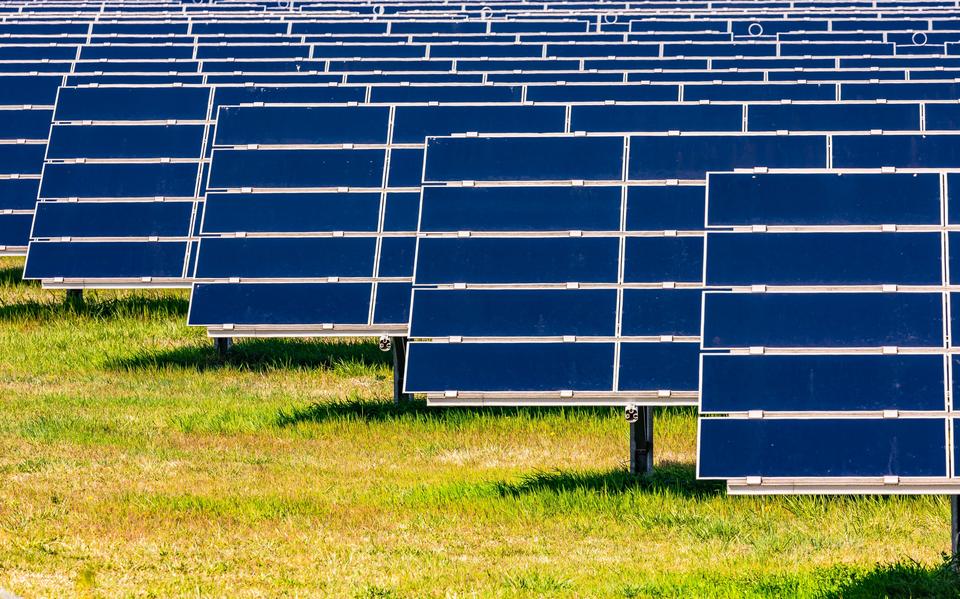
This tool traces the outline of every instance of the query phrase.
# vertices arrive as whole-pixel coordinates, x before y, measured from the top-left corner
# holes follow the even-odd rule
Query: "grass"
[[[392,406],[390,358],[369,341],[248,340],[239,342],[228,360],[220,361],[202,331],[185,327],[186,292],[87,292],[83,304],[65,305],[62,294],[20,281],[21,260],[1,259],[0,278],[0,588],[27,597],[525,597],[959,597],[960,580],[942,552],[948,550],[949,506],[943,497],[728,497],[721,485],[694,480],[695,412],[665,409],[656,413],[657,472],[639,481],[625,472],[627,433],[620,411],[608,409],[431,409],[421,402]]]

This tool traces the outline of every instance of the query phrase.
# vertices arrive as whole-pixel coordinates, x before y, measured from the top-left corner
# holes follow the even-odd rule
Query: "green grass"
[[[960,580],[941,553],[948,549],[949,505],[943,497],[727,497],[722,485],[694,479],[695,412],[663,409],[656,413],[657,472],[639,481],[625,472],[627,431],[619,409],[432,409],[419,402],[393,407],[390,358],[369,341],[248,340],[239,342],[226,362],[218,359],[203,331],[186,327],[187,292],[86,292],[84,304],[65,305],[62,294],[19,281],[20,260],[2,259],[0,273],[0,588],[28,597],[123,596],[192,597],[538,597],[959,597]]]

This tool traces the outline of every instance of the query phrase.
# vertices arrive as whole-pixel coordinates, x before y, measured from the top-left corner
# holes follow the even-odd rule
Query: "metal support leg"
[[[409,399],[409,395],[403,392],[406,360],[407,339],[403,337],[391,337],[390,340],[392,349],[394,378],[394,401],[398,404]]]
[[[221,359],[225,358],[233,345],[233,339],[229,337],[216,337],[212,339],[218,355]]]
[[[630,473],[635,474],[649,474],[653,472],[653,407],[637,407],[638,414],[635,420],[629,421],[630,433]]]
[[[83,303],[83,289],[67,289],[65,296],[65,302],[70,305],[78,305]]]
[[[951,513],[951,555],[956,556],[960,553],[960,495],[950,495]]]

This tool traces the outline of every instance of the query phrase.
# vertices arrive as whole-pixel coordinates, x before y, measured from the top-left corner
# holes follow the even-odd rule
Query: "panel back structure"
[[[706,282],[718,289],[704,293],[698,477],[724,479],[733,493],[954,493],[960,488],[955,455],[952,322],[956,273],[949,254],[956,224],[949,209],[953,173],[888,167],[858,170],[780,173],[710,173],[708,183]],[[838,148],[846,163],[896,162],[906,141],[920,151],[929,144],[949,145],[954,136],[909,137],[869,146],[866,138],[844,139]],[[864,155],[849,148],[869,148]],[[922,153],[907,161],[923,161]]]
[[[406,391],[424,393],[434,404],[692,404],[697,396],[704,241],[703,224],[705,175],[712,167],[770,166],[823,169],[829,159],[824,135],[665,134],[462,137],[429,138],[425,155],[420,227],[418,232]]]

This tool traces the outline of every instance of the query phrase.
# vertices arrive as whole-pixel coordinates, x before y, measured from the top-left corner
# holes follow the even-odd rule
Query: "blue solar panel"
[[[421,339],[410,347],[407,389],[460,404],[510,393],[535,401],[617,401],[617,396],[664,403],[684,403],[696,391],[698,378],[700,301],[703,271],[703,234],[677,234],[677,230],[703,230],[704,188],[698,185],[625,184],[628,137],[548,136],[533,137],[477,137],[431,138],[428,143],[410,336]],[[601,371],[612,375],[609,389],[595,386],[597,371],[574,372],[544,380],[522,379],[510,390],[493,376],[453,378],[446,361],[470,355],[478,370],[487,371],[517,347],[538,348],[561,339],[568,345],[613,346],[612,362]],[[594,357],[599,350],[583,349]]]
[[[754,135],[708,136],[685,135],[681,136],[635,136],[630,138],[630,158],[628,175],[632,179],[704,179],[706,171],[722,171],[743,168],[765,167],[770,168],[822,168],[827,166],[827,143],[825,137],[817,135],[800,136]]]
[[[707,292],[704,296],[703,344],[705,348],[791,347],[853,348],[890,346],[944,348],[942,295],[938,293],[719,293]]]
[[[707,418],[701,432],[701,476],[944,476],[949,473],[945,389],[953,363],[944,359],[956,306],[945,306],[944,283],[959,279],[948,248],[958,243],[941,225],[960,221],[946,202],[953,177],[937,173],[764,173],[769,169],[957,168],[953,137],[935,133],[959,129],[954,43],[957,26],[949,2],[880,7],[855,3],[604,4],[548,2],[534,21],[521,2],[485,6],[299,4],[292,10],[269,3],[174,6],[170,23],[105,23],[112,6],[78,6],[79,23],[3,23],[0,30],[33,35],[75,32],[57,45],[0,44],[3,72],[47,71],[56,75],[1,76],[0,130],[0,243],[24,234],[47,151],[28,270],[57,284],[99,277],[136,284],[189,280],[199,265],[189,321],[221,334],[403,334],[413,296],[412,334],[436,340],[411,345],[408,388],[456,398],[474,393],[548,401],[690,403],[698,392],[701,343],[705,350],[702,408],[731,412],[796,411],[816,418]],[[270,107],[216,109],[241,102],[390,102],[400,106]],[[48,149],[45,145],[56,88],[61,83],[97,83],[100,88],[62,89]],[[232,84],[167,90],[102,87],[152,83]],[[833,435],[809,460],[798,459],[800,439]],[[934,415],[838,417],[844,411],[932,411]],[[498,107],[412,105],[426,102],[513,103]],[[424,137],[472,134],[434,143],[424,162]],[[126,36],[84,39],[88,30]],[[708,170],[755,169],[754,173],[710,174]],[[26,5],[22,10],[42,14],[53,7]],[[505,136],[518,133],[551,134],[517,140]],[[736,290],[702,294],[705,285]],[[411,291],[417,243],[417,291]],[[381,9],[390,19],[366,22]],[[754,387],[734,389],[746,377]]]
[[[909,355],[839,355],[730,355],[704,354],[702,365],[701,409],[705,412],[747,412],[751,410],[802,412],[904,410],[933,411],[945,409],[945,373],[944,356],[935,354]]]
[[[710,199],[707,223],[712,226],[787,225],[808,225],[819,226],[903,224],[918,225],[939,225],[941,218],[940,177],[936,174],[899,173],[793,174],[748,174],[712,173],[709,177]]]
[[[758,420],[702,418],[700,422],[698,476],[705,478],[739,478],[751,476],[782,477],[815,477],[820,479],[834,477],[948,477],[946,458],[947,443],[945,422],[943,418],[859,419]]]
[[[413,343],[409,347],[406,381],[408,389],[438,388],[443,389],[482,389],[493,392],[554,392],[558,389],[611,393],[613,386],[613,359],[616,346],[612,343],[555,343],[489,343],[461,344]]]
[[[710,258],[706,272],[706,284],[719,286],[774,285],[876,285],[881,284],[922,285],[939,285],[942,277],[942,240],[939,232],[891,233],[710,233],[706,239]]]
[[[815,491],[829,485],[881,492],[892,489],[929,493],[917,477],[949,477],[945,463],[948,397],[950,328],[944,290],[948,234],[943,232],[949,176],[935,172],[895,172],[886,166],[891,147],[925,164],[921,151],[951,141],[948,135],[833,136],[833,166],[838,166],[838,138],[843,140],[840,154],[857,147],[859,164],[873,168],[872,172],[712,173],[708,182],[706,284],[736,289],[704,293],[700,411],[728,416],[701,418],[699,476],[729,479],[737,492]],[[797,442],[805,434],[818,441],[810,461],[801,464]],[[832,437],[864,435],[857,444]],[[763,446],[763,457],[751,454]]]

